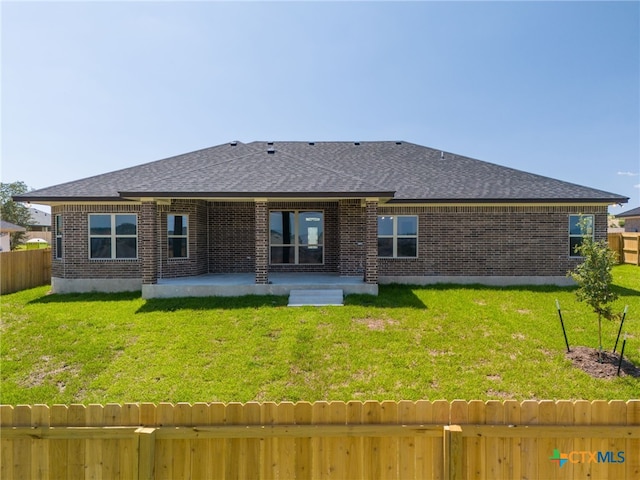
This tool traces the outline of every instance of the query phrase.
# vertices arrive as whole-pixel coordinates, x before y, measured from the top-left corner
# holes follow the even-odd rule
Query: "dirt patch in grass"
[[[617,376],[618,367],[620,363],[620,354],[603,351],[601,362],[598,357],[598,350],[593,348],[580,346],[578,347],[573,347],[570,352],[566,353],[567,358],[571,359],[573,365],[595,378],[613,378]],[[640,377],[640,368],[624,358],[620,367],[620,376],[625,376]]]
[[[66,383],[60,379],[61,375],[66,373],[75,376],[78,374],[78,369],[71,365],[56,363],[47,356],[43,356],[29,376],[24,379],[21,383],[21,385],[28,388],[41,386],[48,382],[55,383],[60,391],[63,392],[66,387]]]
[[[386,326],[397,325],[398,321],[390,319],[384,319],[367,317],[367,318],[354,319],[354,322],[367,326],[370,330],[381,331],[385,330]]]

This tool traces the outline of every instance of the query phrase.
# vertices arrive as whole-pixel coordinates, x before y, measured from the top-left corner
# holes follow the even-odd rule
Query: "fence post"
[[[155,436],[156,428],[141,427],[136,429],[136,433],[138,448],[138,480],[153,480],[154,476],[155,454]]]
[[[450,480],[463,480],[463,448],[462,427],[459,425],[445,425],[443,433],[443,461],[444,473],[443,478]]]

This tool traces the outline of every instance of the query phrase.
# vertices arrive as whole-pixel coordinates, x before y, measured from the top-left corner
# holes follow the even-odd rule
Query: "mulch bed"
[[[598,358],[598,350],[594,348],[579,346],[577,347],[572,347],[570,352],[566,354],[567,358],[571,359],[575,367],[579,368],[595,378],[613,378],[617,376],[618,366],[620,361],[620,357],[619,353],[603,352],[603,358],[601,362]],[[620,376],[625,376],[640,377],[640,368],[624,358],[620,370]]]

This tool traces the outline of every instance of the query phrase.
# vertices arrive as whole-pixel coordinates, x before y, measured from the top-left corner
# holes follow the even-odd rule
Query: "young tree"
[[[598,316],[599,353],[598,351],[599,360],[602,361],[602,317],[611,320],[616,316],[612,312],[612,303],[619,297],[612,289],[612,269],[616,259],[616,254],[608,246],[607,241],[594,241],[592,234],[591,217],[582,217],[579,224],[583,237],[581,244],[576,246],[576,250],[585,260],[568,274],[580,285],[576,292],[577,300],[586,302]]]
[[[31,216],[28,208],[22,204],[13,201],[13,196],[26,193],[30,190],[24,182],[19,181],[11,183],[0,183],[0,218],[4,220],[20,226],[27,227],[31,222]],[[16,232],[11,234],[11,250],[21,243],[24,236],[24,232]]]

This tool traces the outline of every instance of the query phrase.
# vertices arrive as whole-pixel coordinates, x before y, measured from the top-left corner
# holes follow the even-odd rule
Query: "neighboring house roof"
[[[374,142],[233,142],[117,171],[30,192],[13,198],[22,201],[57,202],[64,201],[110,201],[148,197],[160,198],[291,197],[380,197],[394,203],[423,202],[569,202],[626,203],[627,197],[534,174],[406,142],[382,141]]]
[[[622,213],[616,215],[616,218],[624,218],[640,216],[640,206],[636,208],[632,209]]]
[[[51,214],[35,208],[30,206],[29,210],[30,216],[30,226],[41,227],[47,227],[51,226]]]
[[[26,228],[3,220],[0,220],[0,232],[7,233],[18,232],[22,232],[26,231]]]

